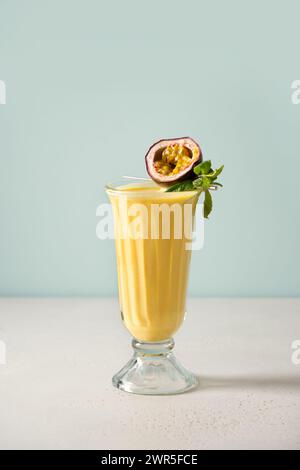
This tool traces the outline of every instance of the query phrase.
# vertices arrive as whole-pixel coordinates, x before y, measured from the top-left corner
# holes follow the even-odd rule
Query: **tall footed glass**
[[[113,385],[124,391],[140,394],[170,394],[183,392],[197,385],[197,377],[182,367],[173,354],[174,343],[173,336],[182,324],[185,314],[186,295],[191,254],[191,237],[196,205],[199,196],[197,191],[169,192],[152,182],[130,182],[125,182],[107,185],[106,190],[113,208],[120,307],[123,323],[132,336],[133,356],[129,361],[113,378]]]

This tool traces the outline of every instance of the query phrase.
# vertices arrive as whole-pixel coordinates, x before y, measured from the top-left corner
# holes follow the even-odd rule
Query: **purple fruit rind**
[[[146,154],[145,157],[146,168],[149,175],[152,179],[158,183],[172,183],[181,181],[188,178],[193,171],[194,166],[202,161],[202,152],[200,147],[198,143],[193,139],[187,136],[178,138],[162,139],[151,145]],[[177,175],[172,176],[168,176],[162,175],[155,171],[153,166],[154,158],[156,153],[159,149],[167,147],[171,143],[181,143],[191,150],[193,151],[194,147],[198,148],[199,154],[197,160],[193,161],[190,166],[189,166]],[[186,143],[191,144],[186,146]]]

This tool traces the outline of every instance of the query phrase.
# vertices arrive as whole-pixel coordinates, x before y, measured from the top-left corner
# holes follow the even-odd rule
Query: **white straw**
[[[150,181],[150,178],[135,177],[133,176],[123,176],[123,178],[129,179],[142,180],[146,181]]]

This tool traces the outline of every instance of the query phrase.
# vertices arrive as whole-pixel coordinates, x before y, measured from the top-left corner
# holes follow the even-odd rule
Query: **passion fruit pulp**
[[[145,158],[147,171],[151,178],[158,183],[172,183],[186,179],[192,174],[194,165],[202,161],[202,153],[200,147],[194,140],[189,137],[180,137],[182,138],[166,139],[160,140],[151,146],[147,153]]]

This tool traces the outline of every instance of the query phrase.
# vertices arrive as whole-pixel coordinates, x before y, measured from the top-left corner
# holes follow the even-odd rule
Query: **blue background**
[[[299,239],[300,106],[291,102],[291,82],[299,78],[300,1],[198,1],[141,1],[0,0],[0,79],[5,81],[7,89],[7,105],[0,105],[0,295],[110,295],[117,292],[114,241],[101,241],[96,238],[96,207],[107,199],[103,189],[106,181],[124,174],[145,175],[144,154],[151,143],[163,137],[190,135],[200,142],[206,158],[211,158],[216,165],[225,164],[223,180],[224,189],[216,194],[214,211],[206,227],[204,250],[193,253],[190,293],[195,296],[300,296]]]

